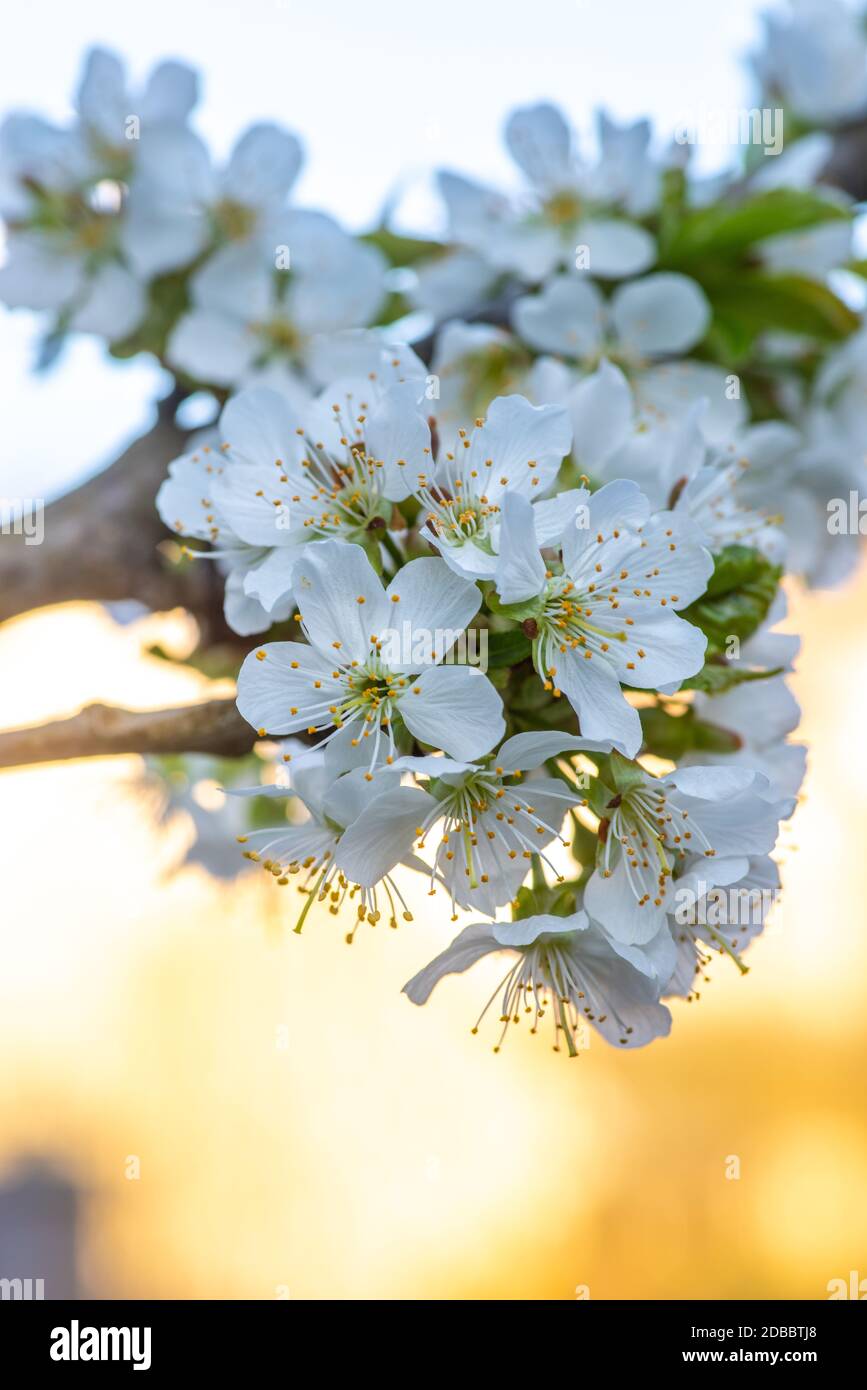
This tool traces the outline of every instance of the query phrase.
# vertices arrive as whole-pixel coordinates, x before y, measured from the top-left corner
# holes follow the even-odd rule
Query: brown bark
[[[40,607],[73,600],[115,601],[136,599],[155,612],[184,605],[199,620],[204,643],[225,638],[228,632],[222,614],[222,578],[210,562],[173,566],[158,548],[170,536],[155,510],[154,498],[171,460],[184,450],[184,436],[173,420],[177,399],[173,397],[160,405],[157,422],[149,432],[133,442],[111,466],[45,508],[43,543],[31,546],[23,535],[3,535],[0,539],[0,622]]]
[[[223,698],[187,706],[149,711],[137,711],[99,704],[88,705],[73,717],[38,726],[31,726],[0,733],[0,769],[80,758],[133,753],[144,754],[201,753],[227,757],[240,756],[250,752],[258,736],[240,715],[232,698]]]
[[[835,132],[832,154],[821,175],[821,182],[832,184],[847,193],[859,203],[867,198],[867,121],[857,121],[841,127]]]

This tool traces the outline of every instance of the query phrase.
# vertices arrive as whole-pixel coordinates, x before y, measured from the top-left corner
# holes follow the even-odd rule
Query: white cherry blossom
[[[775,799],[768,779],[747,765],[683,767],[660,778],[638,769],[629,788],[615,795],[600,826],[600,846],[595,869],[584,892],[587,909],[618,942],[640,943],[652,940],[670,910],[674,898],[673,869],[698,854],[709,860],[769,853],[775,844],[780,819],[788,812],[786,806]]]
[[[294,741],[286,741],[284,757],[292,766],[289,782],[234,791],[235,796],[267,796],[278,801],[295,797],[307,811],[304,819],[246,832],[236,837],[246,857],[272,875],[280,887],[294,882],[306,900],[293,929],[300,933],[313,902],[328,902],[330,914],[337,916],[347,903],[355,907],[356,922],[345,938],[351,942],[358,924],[365,921],[374,926],[382,917],[381,902],[386,901],[390,926],[413,919],[403,895],[392,874],[399,862],[411,863],[414,829],[425,794],[413,787],[400,787],[400,774],[384,769],[372,780],[361,766],[347,769],[339,760],[329,757],[330,750],[304,750]],[[351,828],[360,829],[367,851],[357,877],[348,878],[341,863],[342,841]]]
[[[325,540],[307,547],[294,568],[293,587],[301,611],[300,625],[309,643],[283,642],[267,643],[246,657],[238,679],[238,706],[243,716],[263,735],[302,731],[330,738],[343,729],[356,747],[369,740],[369,768],[374,766],[382,749],[395,757],[395,734],[402,728],[423,744],[442,749],[457,759],[472,759],[486,752],[503,734],[502,700],[485,675],[473,667],[441,664],[447,651],[433,648],[422,663],[409,652],[407,660],[384,660],[382,653],[385,632],[408,622],[411,633],[431,636],[462,631],[478,611],[482,596],[475,585],[456,576],[439,559],[418,559],[404,566],[385,590],[360,546]]]
[[[688,859],[675,882],[675,910],[668,916],[668,924],[677,952],[676,965],[664,991],[666,996],[699,997],[701,982],[709,979],[707,972],[714,954],[730,958],[742,974],[748,973],[741,956],[762,931],[780,892],[780,877],[778,867],[769,856],[744,856],[709,861],[703,858]]]
[[[567,699],[578,717],[582,736],[610,740],[630,757],[637,752],[642,739],[638,713],[623,697],[621,683],[645,689],[672,688],[702,667],[706,645],[705,634],[677,614],[704,591],[714,564],[708,552],[693,539],[693,527],[672,512],[651,516],[648,501],[633,482],[612,481],[592,495],[585,492],[555,499],[561,524],[560,563],[547,564],[540,554],[541,538],[525,497],[506,497],[496,588],[507,609],[527,625],[533,637],[533,661],[548,691]]]
[[[479,923],[465,928],[447,948],[403,987],[410,1001],[424,1005],[437,983],[446,975],[463,972],[492,952],[507,955],[507,972],[475,1024],[474,1033],[494,1001],[499,1000],[499,1018],[503,1026],[494,1050],[499,1051],[509,1027],[528,1017],[531,1033],[536,1033],[543,1018],[550,1014],[555,1051],[563,1044],[572,1058],[585,1046],[584,1029],[589,1023],[610,1043],[628,1048],[642,1046],[669,1033],[672,1018],[660,1000],[659,976],[671,977],[675,954],[670,935],[664,925],[655,939],[640,946],[628,946],[609,937],[583,908],[568,916],[541,914],[506,923]]]
[[[543,763],[567,753],[595,747],[589,741],[558,732],[533,732],[512,736],[496,752],[470,763],[437,756],[399,758],[393,766],[424,780],[428,804],[421,810],[417,830],[419,850],[433,848],[430,871],[432,890],[439,882],[446,888],[453,916],[457,905],[493,915],[497,909],[512,900],[528,872],[534,854],[556,872],[544,854],[547,847],[559,837],[565,813],[585,795],[575,783],[551,776],[533,776],[523,781],[525,772],[535,773]],[[363,829],[346,844],[347,854],[358,843],[358,863],[363,862]]]

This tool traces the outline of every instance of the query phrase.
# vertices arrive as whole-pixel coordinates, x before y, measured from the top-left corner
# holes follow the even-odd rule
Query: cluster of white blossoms
[[[384,229],[353,239],[325,215],[286,204],[301,158],[296,138],[270,124],[253,127],[219,170],[188,124],[196,80],[178,64],[162,64],[141,94],[128,91],[116,59],[90,56],[71,130],[12,116],[0,131],[0,204],[10,227],[0,298],[55,312],[52,331],[97,330],[119,351],[154,351],[186,393],[205,386],[215,401],[214,419],[169,466],[155,503],[184,563],[212,560],[225,582],[225,619],[248,652],[237,677],[237,706],[258,737],[268,785],[226,788],[244,857],[302,898],[290,921],[299,933],[324,906],[352,941],[361,926],[410,922],[417,890],[453,940],[404,987],[422,1005],[441,978],[499,954],[503,967],[480,965],[502,1035],[524,1018],[535,1033],[546,1016],[554,1046],[578,1056],[594,1029],[618,1047],[640,1046],[670,1030],[669,998],[696,998],[715,955],[743,964],[780,891],[774,848],[800,794],[806,751],[791,741],[800,713],[787,684],[799,639],[778,629],[787,612],[782,583],[838,584],[857,563],[866,436],[867,334],[852,281],[852,201],[821,183],[828,148],[812,134],[724,180],[694,178],[681,146],[657,150],[647,122],[622,127],[600,116],[597,159],[582,158],[563,113],[544,103],[512,113],[505,133],[522,185],[506,194],[449,171],[439,174],[449,233],[437,244]],[[817,6],[802,5],[761,62],[762,78],[815,123],[830,114],[826,80],[849,109],[862,100],[855,75],[844,93],[844,21],[827,2],[821,66],[806,62]],[[842,498],[855,525],[830,526],[831,504]]]
[[[77,117],[70,125],[57,126],[29,113],[12,113],[0,125],[0,213],[7,227],[7,259],[0,271],[0,302],[52,314],[52,342],[66,331],[97,333],[117,349],[157,351],[169,368],[195,381],[226,387],[265,376],[290,393],[313,357],[320,334],[371,322],[384,296],[386,261],[374,247],[358,243],[325,213],[290,206],[289,195],[302,163],[302,147],[295,135],[271,123],[255,124],[240,137],[224,167],[215,167],[207,148],[188,123],[198,96],[198,74],[179,61],[159,63],[141,91],[130,89],[119,57],[98,48],[89,53],[75,101]]]
[[[787,4],[763,13],[765,32],[763,47],[753,55],[753,65],[767,96],[783,102],[793,115],[805,123],[830,124],[860,116],[867,112],[867,35],[859,8],[839,0],[788,0]]]
[[[720,674],[735,694],[739,667],[713,652],[707,683],[709,639],[695,610],[721,568],[711,551],[772,578],[767,610],[779,572],[760,550],[770,525],[741,505],[735,516],[728,470],[682,447],[679,503],[652,501],[634,480],[558,482],[573,450],[569,409],[507,395],[457,435],[456,453],[439,448],[412,353],[378,349],[377,368],[365,378],[341,380],[301,411],[266,387],[239,392],[222,412],[219,442],[176,460],[159,496],[162,517],[178,533],[209,542],[228,570],[226,617],[244,632],[286,624],[288,635],[251,650],[238,677],[238,708],[263,740],[280,740],[281,779],[266,794],[302,802],[307,816],[240,835],[245,854],[286,886],[296,881],[304,896],[298,930],[316,899],[335,912],[354,899],[355,924],[410,916],[395,875],[402,865],[423,876],[454,922],[461,909],[490,919],[467,929],[406,990],[419,1003],[442,974],[465,968],[487,951],[516,951],[504,989],[503,1019],[529,1006],[535,1021],[550,1008],[558,1037],[574,1052],[579,1025],[589,1020],[620,1045],[635,1045],[667,1031],[670,1017],[660,999],[687,956],[703,971],[709,945],[738,958],[738,935],[675,917],[685,890],[698,900],[762,870],[795,797],[774,775],[773,758],[690,763],[665,774],[641,761],[650,744],[640,718],[645,701],[675,727],[686,718],[715,746],[713,720],[676,695],[686,683],[713,690]],[[470,626],[487,635],[495,664],[481,667],[448,659]],[[741,675],[772,690],[777,670],[749,662]],[[564,851],[576,832],[582,847],[571,877]],[[746,738],[728,731],[728,746],[742,748]]]

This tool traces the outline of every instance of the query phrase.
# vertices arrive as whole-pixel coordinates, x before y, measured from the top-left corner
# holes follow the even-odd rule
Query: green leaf
[[[720,753],[732,753],[741,746],[741,739],[735,734],[698,719],[690,707],[682,714],[676,717],[658,705],[639,710],[646,750],[660,757],[677,762],[688,752],[697,751]]]
[[[666,248],[665,262],[668,267],[676,267],[700,259],[735,258],[758,241],[775,234],[798,231],[826,222],[850,217],[848,210],[812,192],[779,188],[745,200],[736,205],[720,204],[692,211],[682,219],[678,230]]]
[[[756,330],[751,326],[740,322],[735,315],[727,314],[721,308],[715,307],[713,320],[704,340],[704,347],[718,362],[736,367],[749,353],[756,337]]]
[[[359,239],[363,242],[375,246],[381,251],[392,266],[411,266],[420,261],[444,254],[447,248],[440,241],[404,236],[385,227],[380,227],[371,232],[363,234]]]
[[[679,232],[686,214],[687,184],[685,171],[677,168],[665,170],[661,179],[658,238],[661,250],[661,259],[665,258],[668,248],[674,243]]]
[[[387,326],[402,318],[409,313],[412,307],[404,295],[397,292],[390,292],[385,298],[378,311],[375,322],[379,326]]]
[[[511,667],[530,657],[532,644],[519,627],[505,632],[488,632],[488,664],[490,668]]]
[[[761,554],[753,548],[733,543],[714,555],[714,568],[703,597],[715,597],[727,593],[752,580],[767,562]]]
[[[858,316],[827,286],[806,277],[794,275],[775,275],[757,271],[731,269],[724,273],[696,273],[696,278],[702,286],[712,306],[715,326],[738,356],[743,356],[758,334],[772,330],[807,335],[825,341],[837,341],[855,331],[859,324]]]
[[[720,694],[745,682],[767,679],[780,674],[784,668],[752,670],[734,667],[722,661],[712,661],[706,663],[702,670],[683,682],[681,689],[693,689],[710,694]]]
[[[777,589],[782,570],[782,566],[775,566],[759,552],[743,546],[729,546],[714,557],[715,567],[705,594],[682,612],[681,616],[700,628],[708,638],[707,657],[726,653],[727,640],[734,636],[742,641],[751,636],[765,619]]]

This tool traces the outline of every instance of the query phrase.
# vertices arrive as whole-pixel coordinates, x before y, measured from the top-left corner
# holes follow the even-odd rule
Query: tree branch
[[[160,404],[157,422],[149,432],[132,443],[111,466],[45,508],[43,543],[32,546],[23,535],[4,535],[0,541],[0,623],[38,607],[75,600],[115,601],[137,599],[155,612],[184,605],[199,621],[204,642],[231,639],[222,615],[223,578],[212,564],[193,564],[174,569],[157,549],[170,535],[156,512],[154,498],[171,460],[184,450],[184,435],[173,421],[179,397],[175,394]]]
[[[830,184],[841,189],[859,202],[867,200],[867,121],[862,120],[846,124],[835,131],[832,153],[820,176],[820,182]]]
[[[0,733],[0,769],[72,759],[134,753],[143,754],[201,753],[227,757],[241,756],[251,751],[258,735],[240,714],[232,698],[222,698],[198,704],[151,711],[139,711],[93,703],[72,717],[40,726],[32,726]]]

